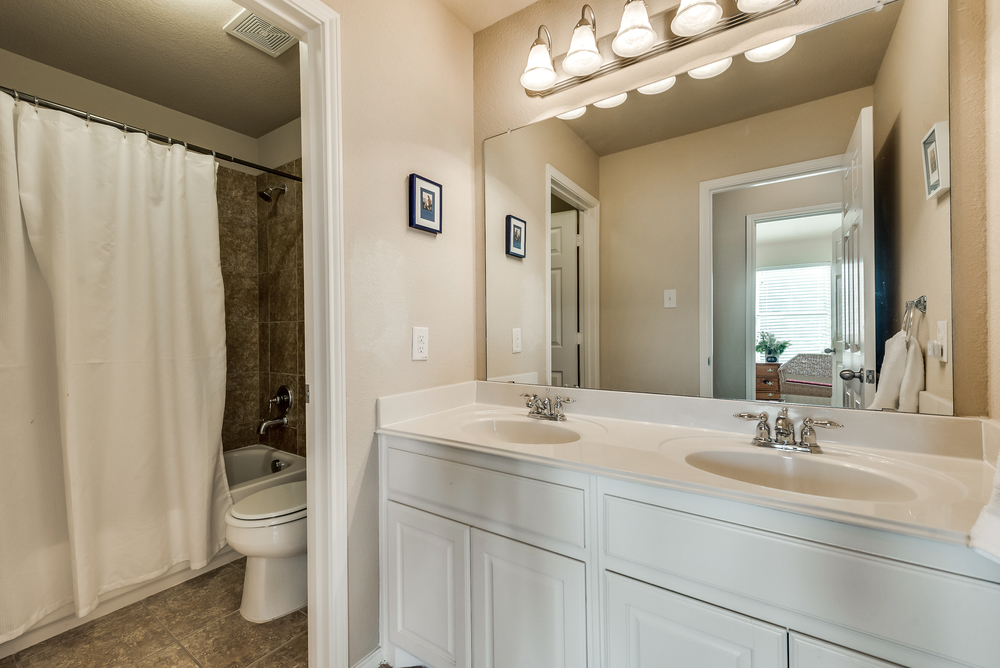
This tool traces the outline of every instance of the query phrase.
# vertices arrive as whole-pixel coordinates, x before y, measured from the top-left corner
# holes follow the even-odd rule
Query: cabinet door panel
[[[584,668],[587,664],[586,612],[586,579],[584,563],[496,535],[472,528],[473,628],[474,665],[478,668]]]
[[[435,668],[466,668],[469,664],[468,584],[469,580],[469,528],[458,523],[390,501],[388,505],[389,540],[388,561],[389,613],[389,638],[391,642]]]
[[[897,664],[886,662],[870,657],[802,635],[791,633],[789,638],[790,658],[789,664],[790,668],[898,668]]]
[[[681,665],[702,668],[783,668],[787,665],[786,634],[785,630],[637,581],[606,571],[608,648],[609,668],[676,668]]]

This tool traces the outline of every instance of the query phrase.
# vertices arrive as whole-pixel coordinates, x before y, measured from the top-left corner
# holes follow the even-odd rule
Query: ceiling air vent
[[[293,36],[246,9],[244,9],[225,26],[224,31],[276,58],[298,41]]]

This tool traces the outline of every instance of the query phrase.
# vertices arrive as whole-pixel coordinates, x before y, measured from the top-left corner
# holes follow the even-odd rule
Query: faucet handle
[[[558,395],[555,400],[555,405],[558,407],[564,404],[573,403],[577,400],[570,397],[562,397]]]
[[[819,420],[807,417],[803,421],[803,425],[807,427],[818,427],[828,429],[844,428],[844,425],[831,420]]]
[[[532,408],[536,405],[534,404],[539,400],[539,396],[536,394],[520,393],[519,396],[527,399],[525,406],[528,408]]]
[[[734,414],[734,417],[741,420],[750,421],[754,421],[765,422],[769,419],[768,413],[765,411],[758,414],[745,412],[741,413]]]

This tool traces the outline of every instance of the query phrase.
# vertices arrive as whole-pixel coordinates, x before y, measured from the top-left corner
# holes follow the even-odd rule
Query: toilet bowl
[[[238,552],[247,557],[242,603],[240,613],[250,622],[261,623],[280,617],[306,605],[307,597],[306,481],[299,481],[275,486],[253,494],[235,504],[226,515],[228,543]]]

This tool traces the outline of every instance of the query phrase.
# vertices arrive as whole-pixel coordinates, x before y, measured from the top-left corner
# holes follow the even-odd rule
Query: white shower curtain
[[[3,532],[3,546],[21,542],[22,534],[39,545],[22,546],[11,562],[0,547],[0,642],[18,634],[26,624],[71,599],[81,617],[96,607],[99,594],[155,577],[182,561],[200,569],[225,543],[224,515],[231,503],[222,460],[221,435],[226,369],[224,311],[213,158],[150,142],[143,134],[129,134],[59,112],[22,105],[16,123],[16,175],[24,224],[19,238],[9,217],[21,218],[8,200],[12,189],[6,125],[12,101],[0,94],[0,118],[3,239],[4,280],[18,272],[7,260],[22,245],[26,268],[2,289],[3,312],[13,309],[0,332],[3,363],[0,387],[13,394],[22,376],[37,375],[23,409],[39,419],[15,433],[26,467],[44,472],[44,482],[19,484],[22,503],[0,486],[0,501],[8,522],[12,500],[26,516],[14,534]],[[9,566],[29,562],[51,550],[50,565],[37,567],[34,578],[17,576]],[[27,534],[62,522],[62,528],[44,541]],[[3,477],[20,476],[16,462],[8,461]],[[31,292],[40,272],[45,299]],[[7,611],[9,599],[19,601],[14,611]],[[9,300],[19,290],[28,297]]]

